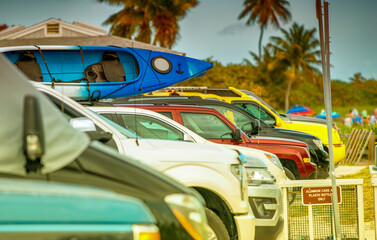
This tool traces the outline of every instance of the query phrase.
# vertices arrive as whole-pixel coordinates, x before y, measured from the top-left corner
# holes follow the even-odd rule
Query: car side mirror
[[[72,118],[69,123],[72,127],[80,131],[84,132],[89,136],[92,141],[97,140],[103,143],[106,143],[112,139],[112,133],[106,132],[101,130],[97,130],[95,125],[93,121],[91,119],[84,117],[81,117],[77,118]]]
[[[243,142],[242,134],[241,129],[237,128],[234,132],[233,137],[234,140],[238,142]]]
[[[91,119],[84,117],[80,117],[78,118],[72,118],[69,123],[72,127],[80,131],[85,132],[96,131],[96,127],[94,123]]]
[[[27,172],[34,172],[42,168],[41,159],[45,151],[43,126],[39,103],[37,97],[29,95],[24,97],[24,104],[23,127],[23,148],[26,159],[26,163],[25,167]]]
[[[184,133],[183,140],[184,141],[191,142],[195,142],[193,138],[189,135],[186,133]]]
[[[260,120],[256,119],[253,119],[252,124],[253,124],[253,128],[252,130],[253,134],[257,134],[261,129],[261,127]]]

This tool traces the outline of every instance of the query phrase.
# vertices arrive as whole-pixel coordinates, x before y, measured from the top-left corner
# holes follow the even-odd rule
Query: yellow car
[[[322,142],[326,151],[328,151],[329,144],[327,130],[327,126],[325,125],[325,121],[311,117],[282,116],[278,113],[264,101],[250,91],[241,90],[231,87],[170,87],[159,91],[147,94],[147,96],[169,96],[173,95],[186,96],[199,96],[202,98],[218,99],[235,105],[247,111],[265,123],[272,126],[282,128],[305,132],[318,137]],[[345,146],[341,140],[335,125],[332,130],[333,136],[333,144],[334,162],[337,164],[344,160],[345,154]]]

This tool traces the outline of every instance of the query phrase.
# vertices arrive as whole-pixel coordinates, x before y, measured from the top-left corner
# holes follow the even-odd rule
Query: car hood
[[[300,116],[288,114],[280,114],[284,121],[293,121],[308,122],[324,124],[326,125],[326,120],[318,118],[305,116]]]
[[[68,164],[74,160],[88,147],[90,140],[86,135],[72,128],[62,114],[57,111],[55,106],[42,94],[35,89],[24,75],[14,66],[0,54],[0,78],[1,84],[0,93],[1,111],[0,126],[0,138],[1,142],[0,147],[0,171],[4,173],[23,175],[27,174],[24,167],[26,160],[23,151],[23,125],[24,97],[28,95],[35,96],[38,100],[42,117],[45,148],[44,154],[41,159],[43,166],[41,170],[43,174],[52,172]]]
[[[274,128],[275,130],[276,131],[282,134],[288,135],[287,136],[287,138],[292,137],[296,137],[294,138],[300,140],[309,139],[314,139],[319,140],[319,138],[313,135],[306,133],[294,130],[279,128]]]
[[[139,159],[144,158],[145,161],[171,161],[211,163],[223,163],[232,164],[239,163],[239,156],[238,152],[217,145],[196,143],[166,140],[148,139],[138,139],[136,144],[136,139],[123,139],[128,142],[124,145],[126,149],[126,153]]]

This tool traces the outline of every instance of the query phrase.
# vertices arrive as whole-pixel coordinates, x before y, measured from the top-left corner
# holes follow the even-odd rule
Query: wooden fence
[[[367,146],[368,146],[368,158],[369,162],[374,160],[375,152],[375,134],[373,131],[367,130],[357,129],[353,129],[350,135],[346,145],[346,151],[345,158],[343,162],[349,164],[354,164],[358,163],[361,159],[364,153]]]

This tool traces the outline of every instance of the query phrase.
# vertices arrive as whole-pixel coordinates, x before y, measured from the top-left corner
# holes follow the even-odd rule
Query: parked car
[[[71,121],[78,120],[74,118],[85,117],[91,119],[95,125],[90,135],[108,144],[124,155],[134,157],[177,180],[186,186],[195,189],[205,201],[206,205],[205,209],[211,233],[219,239],[237,238],[242,239],[253,239],[255,234],[255,220],[248,202],[247,193],[247,183],[244,162],[244,156],[239,152],[221,147],[183,142],[160,140],[142,139],[109,120],[87,109],[71,99],[52,89],[33,82],[34,86],[48,97],[59,109],[64,111],[65,117]],[[103,134],[107,132],[112,134]]]
[[[140,199],[146,204],[157,221],[156,224],[160,230],[161,239],[207,239],[207,221],[203,207],[204,203],[203,198],[196,192],[184,186],[176,181],[129,156],[123,156],[112,149],[96,141],[91,142],[87,135],[72,128],[66,119],[47,98],[32,86],[25,76],[0,55],[0,79],[2,86],[0,90],[0,101],[7,104],[1,104],[0,109],[3,114],[0,120],[0,136],[1,140],[0,149],[0,178],[25,179],[79,184],[104,188],[122,194]],[[241,181],[234,177],[238,190],[240,192]],[[241,164],[240,173],[244,170]]]
[[[135,105],[135,107],[141,107],[147,109],[153,110],[159,113],[167,112],[172,114],[173,119],[191,130],[206,139],[217,143],[235,145],[259,149],[270,152],[276,155],[280,160],[287,173],[287,177],[294,175],[294,179],[316,178],[317,170],[317,165],[311,161],[307,144],[298,141],[275,138],[258,137],[254,138],[248,138],[242,131],[223,115],[215,109],[204,107],[171,105],[167,106]]]
[[[278,160],[276,156],[266,152],[259,150],[247,148],[238,148],[233,145],[221,145],[233,149],[235,148],[242,151],[245,155],[249,157],[246,165],[246,169],[250,179],[248,189],[248,198],[256,220],[256,239],[276,239],[283,230],[282,205],[282,198],[280,189],[275,183],[275,179],[270,176],[265,165],[260,163],[262,158],[272,171],[272,173],[277,175],[281,181],[286,178],[279,161],[279,168],[269,159],[274,159]],[[208,144],[214,144],[169,118],[155,112],[144,109],[128,107],[103,107],[89,107],[87,108],[98,113],[143,138],[162,139],[168,140],[185,141]]]
[[[261,101],[253,95],[249,94],[249,91],[245,93],[245,90],[240,90],[233,87],[173,87],[165,89],[176,95],[187,96],[199,96],[203,98],[209,98],[218,99],[232,104],[249,112],[268,125],[286,129],[295,130],[308,133],[318,137],[322,142],[326,151],[328,151],[329,144],[326,125],[314,121],[303,121],[300,119],[289,117],[282,117],[273,108]],[[345,146],[340,137],[336,127],[333,127],[332,131],[333,139],[333,144],[334,160],[335,164],[340,164],[340,162],[344,160],[345,154]],[[155,92],[148,95],[160,96],[167,94],[165,93]]]
[[[114,105],[126,106],[122,104],[128,104],[132,106],[134,104],[143,104],[166,105],[170,104],[189,105],[210,107],[217,110],[234,123],[250,138],[261,137],[267,137],[291,139],[305,142],[308,145],[310,154],[312,160],[317,166],[317,178],[327,178],[329,175],[329,161],[327,152],[324,151],[322,143],[319,138],[309,134],[297,131],[272,127],[260,121],[249,113],[231,104],[222,101],[209,99],[203,99],[197,96],[191,97],[182,97],[172,96],[170,97],[134,97],[126,99],[115,99],[110,102]]]
[[[2,178],[0,182],[0,210],[1,214],[0,223],[0,239],[47,239],[51,240],[70,239],[82,240],[87,239],[118,239],[131,240],[140,239],[160,240],[159,228],[155,225],[156,221],[149,209],[142,201],[103,189],[69,184],[62,184],[42,181],[24,180],[13,180]]]

